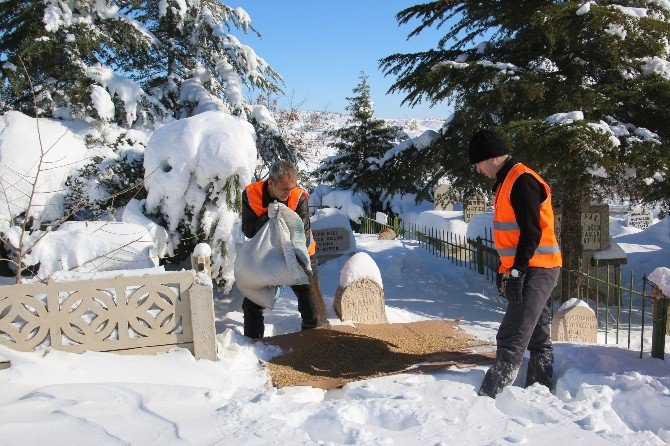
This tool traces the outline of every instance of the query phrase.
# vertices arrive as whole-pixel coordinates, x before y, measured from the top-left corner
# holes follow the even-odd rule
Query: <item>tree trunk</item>
[[[564,302],[574,297],[578,297],[579,281],[579,277],[575,274],[571,274],[566,270],[576,270],[580,264],[579,260],[583,254],[582,235],[582,224],[581,219],[584,196],[583,192],[577,190],[573,190],[561,196],[561,231],[560,235],[564,272],[561,277],[561,301]]]

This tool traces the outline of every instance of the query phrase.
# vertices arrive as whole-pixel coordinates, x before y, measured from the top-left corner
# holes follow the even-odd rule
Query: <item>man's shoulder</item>
[[[262,189],[263,186],[266,181],[267,180],[259,180],[261,181],[256,181],[251,183],[244,188],[245,192],[247,190],[252,190],[260,188]]]

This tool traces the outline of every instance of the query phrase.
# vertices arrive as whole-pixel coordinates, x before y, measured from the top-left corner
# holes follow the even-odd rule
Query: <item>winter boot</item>
[[[244,319],[244,335],[252,339],[258,339],[264,337],[264,324],[263,307],[256,304],[247,298],[243,300],[242,306]]]
[[[551,390],[553,389],[553,351],[550,350],[545,352],[531,352],[528,364],[528,370],[525,385],[526,388],[536,383],[539,383],[547,387]]]
[[[491,368],[487,372],[478,393],[481,396],[488,396],[495,399],[496,396],[502,391],[504,387],[513,383],[517,375],[518,367],[511,363],[510,362],[497,360]]]

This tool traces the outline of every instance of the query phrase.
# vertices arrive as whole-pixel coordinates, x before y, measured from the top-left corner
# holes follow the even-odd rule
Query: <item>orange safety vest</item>
[[[268,208],[263,206],[263,188],[265,181],[259,181],[250,184],[245,189],[249,203],[255,214],[259,217],[263,214],[266,213]],[[287,201],[287,207],[294,211],[296,211],[300,197],[304,194],[307,200],[309,199],[309,195],[306,191],[299,187],[295,187],[291,192]],[[316,243],[311,230],[309,232],[310,242],[308,249],[308,253],[310,257],[316,252]]]
[[[511,202],[511,193],[513,185],[520,175],[527,173],[532,175],[545,189],[547,197],[540,205],[540,225],[542,233],[539,244],[529,262],[529,267],[549,268],[562,266],[562,258],[555,234],[554,217],[549,186],[538,174],[519,162],[510,170],[496,192],[493,225],[494,245],[499,254],[501,263],[499,273],[508,273],[513,265],[520,236],[520,231]]]

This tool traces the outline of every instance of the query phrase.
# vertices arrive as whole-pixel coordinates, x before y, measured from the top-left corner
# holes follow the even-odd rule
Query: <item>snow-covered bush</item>
[[[228,292],[233,284],[233,267],[235,256],[235,243],[244,240],[240,228],[241,190],[252,181],[256,159],[255,132],[251,124],[240,118],[220,112],[207,112],[195,116],[170,123],[155,131],[149,140],[144,156],[145,184],[147,195],[145,206],[146,213],[158,216],[163,222],[170,236],[172,249],[182,256],[190,254],[197,243],[206,241],[212,248],[212,278]]]
[[[62,123],[51,119],[35,119],[15,111],[9,111],[0,118],[0,225],[4,228],[11,224],[16,224],[25,219],[32,220],[32,227],[38,227],[42,224],[59,220],[64,216],[63,193],[65,182],[69,174],[86,161],[87,151],[83,140]]]
[[[87,164],[68,177],[65,184],[66,188],[64,200],[65,210],[78,220],[92,220],[111,215],[124,208],[131,199],[145,199],[143,157],[148,135],[144,132],[134,130],[130,131],[106,125],[105,132],[94,136],[87,134],[87,143],[91,151],[95,153]]]

